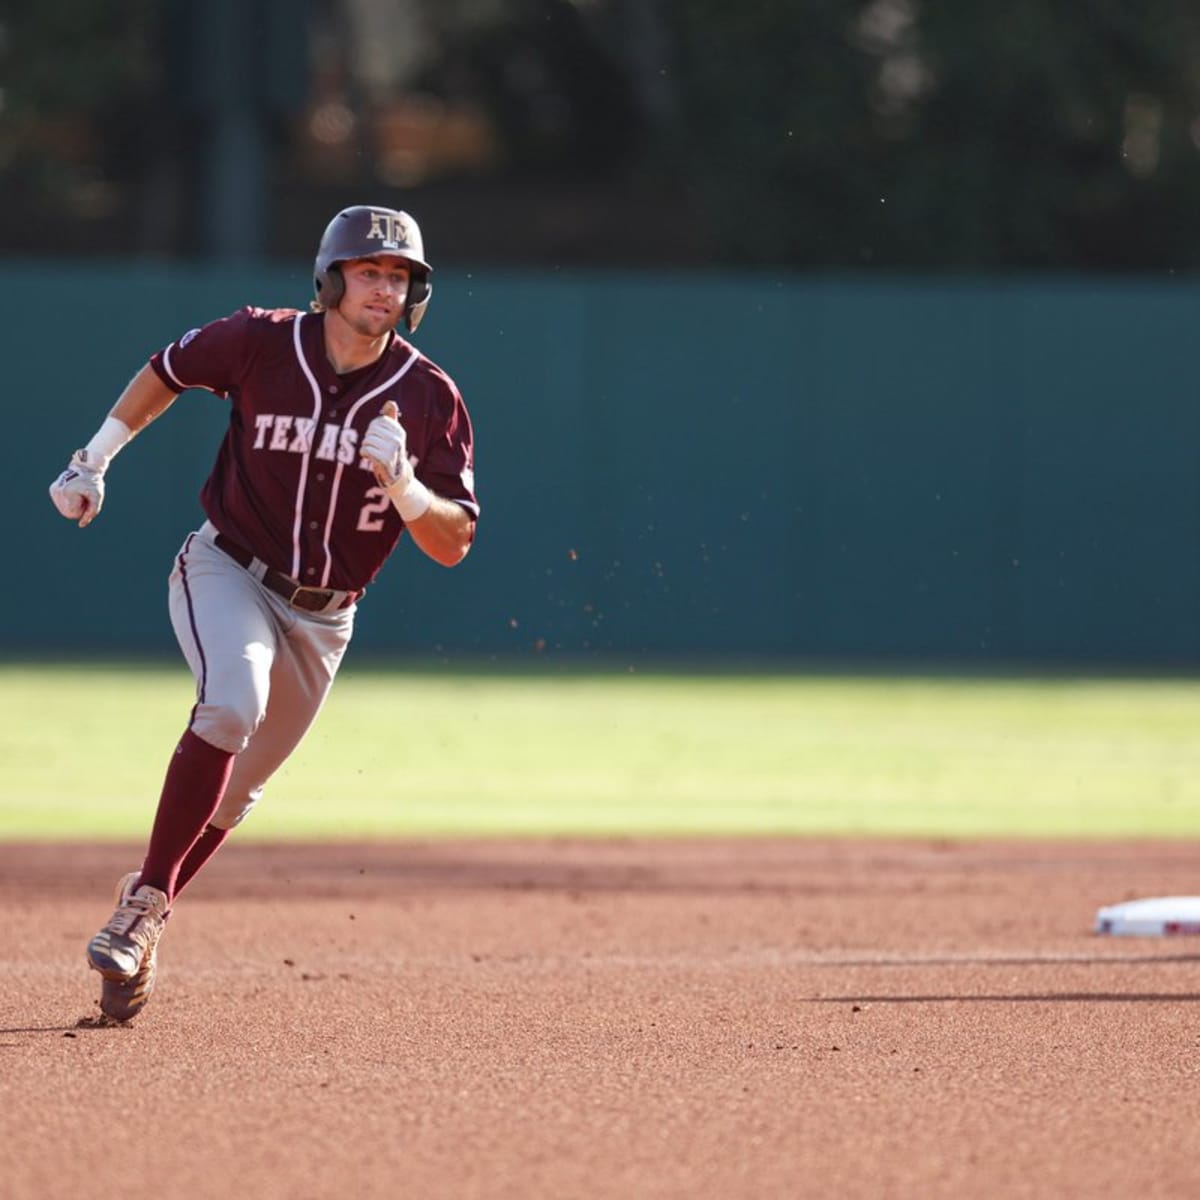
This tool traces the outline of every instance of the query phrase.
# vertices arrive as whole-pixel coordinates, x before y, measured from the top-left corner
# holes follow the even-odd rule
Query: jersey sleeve
[[[177,393],[193,388],[201,388],[225,397],[236,386],[246,361],[251,321],[256,310],[245,308],[198,328],[190,330],[151,357],[149,364],[165,385]]]
[[[415,468],[416,477],[438,495],[458,503],[478,519],[480,508],[475,491],[473,431],[469,415],[459,390],[447,376],[439,374],[431,413],[430,432],[425,455]]]

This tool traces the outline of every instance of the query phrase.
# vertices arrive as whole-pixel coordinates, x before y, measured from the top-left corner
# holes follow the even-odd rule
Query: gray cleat
[[[150,997],[155,983],[157,947],[168,913],[168,900],[164,892],[147,885],[135,888],[140,872],[130,872],[118,882],[116,897],[117,906],[109,921],[92,939],[87,948],[88,964],[102,976],[101,1011],[114,1020],[125,1021],[137,1015]]]

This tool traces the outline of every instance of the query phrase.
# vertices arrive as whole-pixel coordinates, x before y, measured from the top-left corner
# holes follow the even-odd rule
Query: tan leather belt
[[[261,580],[262,584],[285,600],[292,607],[311,613],[318,613],[340,610],[354,603],[362,592],[347,592],[334,589],[307,587],[297,584],[296,580],[268,566]],[[214,538],[215,545],[242,567],[249,570],[256,556],[219,531]]]

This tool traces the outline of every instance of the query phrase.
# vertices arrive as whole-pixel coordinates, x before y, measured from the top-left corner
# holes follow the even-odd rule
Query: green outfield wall
[[[403,544],[361,606],[356,651],[512,657],[707,655],[846,660],[1182,665],[1200,663],[1200,423],[1194,350],[1200,286],[1191,283],[1074,280],[933,282],[756,274],[539,274],[443,270],[418,343],[459,381],[475,421],[482,520],[476,549],[450,573]],[[8,563],[0,653],[174,651],[164,595],[173,552],[198,519],[197,495],[223,429],[224,401],[192,391],[117,460],[103,517],[84,532],[59,519],[45,488],[151,351],[193,326],[245,303],[304,306],[310,291],[307,264],[234,275],[209,268],[10,264],[0,268],[7,309],[8,410],[19,432],[4,475],[0,522]]]

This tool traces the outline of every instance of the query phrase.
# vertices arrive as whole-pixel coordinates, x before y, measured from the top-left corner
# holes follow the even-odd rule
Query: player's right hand
[[[398,419],[398,409],[395,402],[388,400],[381,413],[368,425],[360,449],[362,456],[369,460],[381,485],[390,492],[402,493],[412,481],[414,473],[408,455],[405,429]]]
[[[80,450],[73,454],[68,467],[49,487],[50,498],[61,515],[67,519],[76,520],[81,528],[86,527],[99,513],[103,504],[105,489],[103,473],[88,466],[86,451]]]

